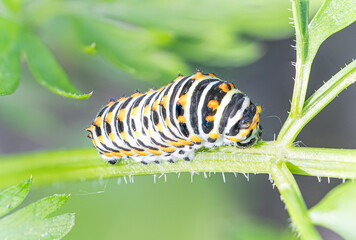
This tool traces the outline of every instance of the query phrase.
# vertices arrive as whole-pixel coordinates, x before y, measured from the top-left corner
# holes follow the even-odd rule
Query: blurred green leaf
[[[32,180],[30,179],[25,181],[24,182],[9,188],[5,190],[0,193],[0,217],[4,215],[10,211],[15,208],[20,204],[21,204],[26,197],[30,190]]]
[[[25,30],[24,31],[21,37],[21,45],[22,49],[25,53],[28,61],[29,67],[31,71],[39,83],[46,87],[50,90],[58,94],[68,97],[80,99],[87,98],[91,96],[91,94],[81,94],[70,82],[66,74],[53,56],[49,49],[45,45],[37,36]]]
[[[157,32],[150,32],[140,28],[116,24],[92,18],[88,17],[73,17],[70,26],[74,27],[73,34],[77,35],[81,45],[88,46],[95,46],[95,52],[119,68],[138,77],[155,81],[163,79],[171,79],[180,71],[187,71],[187,66],[178,58],[172,54],[159,49],[158,47],[164,39],[169,38],[168,35]]]
[[[136,0],[132,1],[107,1],[89,0],[84,2],[63,1],[59,7],[57,2],[49,1],[30,15],[34,24],[51,23],[46,25],[49,32],[54,27],[61,28],[61,31],[52,31],[53,42],[59,37],[69,45],[78,40],[80,44],[79,48],[90,54],[98,54],[122,70],[139,78],[151,81],[171,80],[177,72],[188,73],[187,63],[222,67],[244,65],[254,62],[264,54],[263,45],[257,40],[280,39],[290,36],[293,30],[288,19],[291,15],[289,2],[282,0],[272,0],[267,2],[263,0],[243,0],[239,1],[225,0],[219,2],[213,1],[163,1],[159,0],[151,1]],[[57,21],[49,21],[47,18],[67,21],[67,26],[63,28]],[[311,8],[313,14],[319,5],[320,0],[313,2]],[[67,20],[73,18],[73,23]],[[56,12],[54,8],[61,9]]]
[[[13,223],[7,226],[5,232],[0,232],[0,237],[4,237],[8,239],[20,239],[18,240],[27,239],[31,239],[35,240],[39,239],[44,240],[49,239],[47,240],[59,239],[63,238],[67,234],[68,234],[71,229],[74,225],[75,214],[66,213],[61,215],[46,219],[31,219],[31,221],[25,222],[18,226],[17,227],[17,223]]]
[[[172,45],[174,51],[186,58],[187,60],[211,66],[216,66],[220,67],[244,65],[256,61],[263,53],[262,47],[253,40],[236,39],[238,38],[229,35],[229,33],[223,33],[204,37],[204,39],[192,39],[190,40],[178,38],[176,40]]]
[[[243,219],[242,216],[238,222],[233,221],[233,226],[231,226],[232,232],[231,230],[228,239],[235,240],[262,240],[260,239],[267,240],[297,240],[296,234],[293,234],[289,229],[285,229],[285,227],[279,225],[274,223],[269,219],[257,218],[251,218],[246,215]]]
[[[2,0],[3,4],[6,6],[9,11],[15,13],[19,11],[23,7],[24,1],[25,0]]]
[[[20,56],[18,48],[18,28],[17,24],[11,21],[4,19],[0,17],[0,96],[12,94],[18,86],[20,77]]]
[[[65,214],[49,218],[45,218],[68,201],[69,195],[53,195],[53,196],[45,198],[29,205],[6,217],[0,220],[0,239],[59,239],[66,235],[74,225],[74,214]]]
[[[287,1],[275,0],[268,1],[260,0],[245,0],[235,1],[231,0],[215,1],[208,1],[204,0],[190,1],[153,1],[134,0],[128,1],[103,3],[97,6],[100,10],[93,8],[92,12],[97,15],[142,27],[146,29],[157,30],[168,33],[171,37],[165,47],[184,59],[205,65],[218,66],[230,66],[245,65],[254,61],[261,57],[263,53],[261,45],[256,39],[281,39],[289,36],[293,32],[288,19],[292,15],[288,10],[291,4]],[[313,13],[320,1],[313,1],[311,8]]]
[[[225,0],[221,2],[200,0],[191,2],[187,1],[144,1],[140,0],[119,2],[115,1],[92,0],[84,1],[38,1],[34,4],[25,4],[18,0],[12,1],[4,0],[4,4],[11,12],[7,17],[14,19],[25,29],[38,29],[46,25],[51,30],[51,20],[61,18],[74,21],[67,26],[70,34],[64,34],[56,30],[53,38],[63,37],[71,39],[66,45],[72,45],[73,41],[79,41],[81,45],[79,49],[93,55],[97,54],[122,70],[139,78],[151,81],[171,80],[179,72],[190,73],[187,62],[218,67],[245,65],[254,62],[263,55],[264,51],[257,39],[279,39],[289,36],[292,32],[288,18],[291,14],[288,10],[289,2],[282,0],[272,0],[267,2],[263,0],[242,1]],[[68,77],[39,37],[31,33],[26,32],[22,37],[22,49],[26,53],[31,71],[39,82],[54,92],[71,98],[88,98],[90,94],[81,95],[79,91],[70,83]],[[0,68],[3,75],[11,73],[11,80],[1,81],[0,75],[0,95],[10,94],[17,88],[19,77],[19,52],[10,50],[1,52],[0,59],[4,62]],[[312,10],[318,5],[320,1],[313,1]]]
[[[65,204],[68,200],[70,196],[71,195],[65,194],[55,194],[55,195],[41,199],[35,203],[31,204],[11,215],[6,218],[6,222],[17,221],[19,224],[19,222],[23,222],[31,220],[33,218],[41,218],[41,219],[45,218],[50,214]]]
[[[325,0],[323,4],[309,25],[309,35],[308,60],[312,61],[318,49],[323,42],[331,35],[336,32],[341,30],[356,21],[356,0]]]
[[[331,191],[315,206],[309,210],[309,214],[313,223],[330,229],[334,231],[339,234],[346,239],[355,239],[356,233],[356,223],[355,219],[356,213],[356,183],[352,182],[347,183],[343,184],[336,187]]]

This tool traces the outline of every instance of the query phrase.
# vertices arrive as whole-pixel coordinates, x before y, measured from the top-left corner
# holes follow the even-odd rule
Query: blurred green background
[[[39,150],[93,147],[84,130],[93,119],[100,108],[111,98],[118,98],[125,94],[130,94],[137,89],[144,91],[150,88],[157,88],[174,79],[179,72],[185,75],[192,74],[197,68],[207,73],[212,72],[220,78],[232,82],[263,108],[262,121],[264,140],[273,140],[286,117],[292,92],[294,69],[290,62],[295,60],[293,33],[291,22],[290,2],[285,0],[193,1],[97,1],[61,1],[47,0],[25,1],[4,1],[0,2],[0,21],[7,19],[20,23],[23,28],[38,36],[48,46],[75,86],[83,93],[93,92],[93,96],[86,100],[69,99],[55,94],[38,84],[27,66],[25,56],[21,58],[21,79],[19,87],[14,94],[0,98],[0,153],[5,154]],[[70,201],[61,212],[76,212],[76,225],[64,239],[293,239],[287,213],[276,189],[272,188],[267,175],[250,175],[249,181],[240,173],[236,178],[231,174],[226,174],[226,184],[219,173],[206,179],[201,175],[194,175],[192,184],[190,174],[169,174],[166,180],[163,175],[154,185],[153,176],[135,177],[133,183],[126,184],[123,178],[120,185],[117,178],[83,182],[61,183],[32,191],[26,201],[30,202],[53,193],[73,193]],[[356,86],[352,86],[309,123],[299,136],[300,146],[319,147],[355,148],[356,128],[344,129],[356,121],[354,103],[356,95]],[[308,96],[355,56],[356,28],[354,24],[330,38],[322,46],[314,62]],[[332,178],[330,184],[323,178],[320,184],[316,178],[297,177],[308,207],[313,206],[333,187],[341,181]],[[341,239],[329,230],[321,229],[324,239]],[[310,13],[315,13],[321,1],[311,1]]]

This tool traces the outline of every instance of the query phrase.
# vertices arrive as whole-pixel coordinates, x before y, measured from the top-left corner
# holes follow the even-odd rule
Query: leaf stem
[[[297,56],[296,65],[295,82],[292,101],[291,110],[290,114],[291,118],[295,118],[301,114],[306,94],[308,83],[311,67],[311,62],[306,62],[308,51],[308,24],[309,0],[292,0],[293,15],[296,33],[296,52]]]
[[[315,240],[322,239],[318,232],[314,227],[309,217],[306,206],[298,186],[292,174],[289,170],[285,163],[281,160],[275,160],[271,165],[271,173],[275,183],[280,193],[290,215],[296,228],[300,234],[302,239],[311,239]]]
[[[293,119],[290,115],[287,119],[280,133],[277,141],[283,145],[287,145],[293,142],[300,132],[305,125],[327,105],[341,92],[356,81],[356,60],[355,60],[349,64],[341,70],[321,87],[306,101],[302,113],[302,115]]]
[[[15,154],[0,157],[0,188],[12,185],[33,174],[34,180],[34,185],[46,185],[62,181],[73,181],[113,177],[184,172],[229,172],[252,173],[269,173],[272,159],[285,159],[286,164],[292,173],[312,176],[344,178],[356,178],[356,150],[315,148],[287,147],[281,146],[275,142],[261,142],[254,147],[249,149],[238,149],[234,147],[223,147],[212,149],[208,151],[199,152],[192,162],[179,161],[173,164],[169,163],[143,165],[130,160],[122,161],[113,166],[103,161],[94,149],[84,149],[61,151],[52,151],[35,153]]]

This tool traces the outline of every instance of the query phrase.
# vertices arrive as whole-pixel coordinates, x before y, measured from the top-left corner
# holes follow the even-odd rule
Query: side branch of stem
[[[307,208],[300,191],[298,186],[292,174],[287,167],[283,161],[275,160],[271,165],[271,173],[275,183],[280,192],[281,196],[287,207],[287,209],[302,239],[313,239],[317,240],[322,238],[314,227],[308,215]]]

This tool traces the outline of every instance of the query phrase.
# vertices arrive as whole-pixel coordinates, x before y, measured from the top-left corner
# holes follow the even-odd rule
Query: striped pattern
[[[186,77],[181,76],[166,86],[155,91],[151,90],[143,94],[138,92],[126,98],[122,98],[116,101],[112,100],[100,111],[95,120],[87,130],[95,146],[104,159],[114,164],[121,159],[131,158],[135,161],[145,163],[167,161],[174,162],[179,159],[192,160],[196,149],[203,147],[211,147],[225,145],[231,145],[243,148],[248,147],[257,142],[260,137],[262,129],[259,124],[259,116],[262,108],[253,104],[247,96],[235,88],[233,84],[220,80],[212,74],[204,75],[199,70],[196,74]]]

